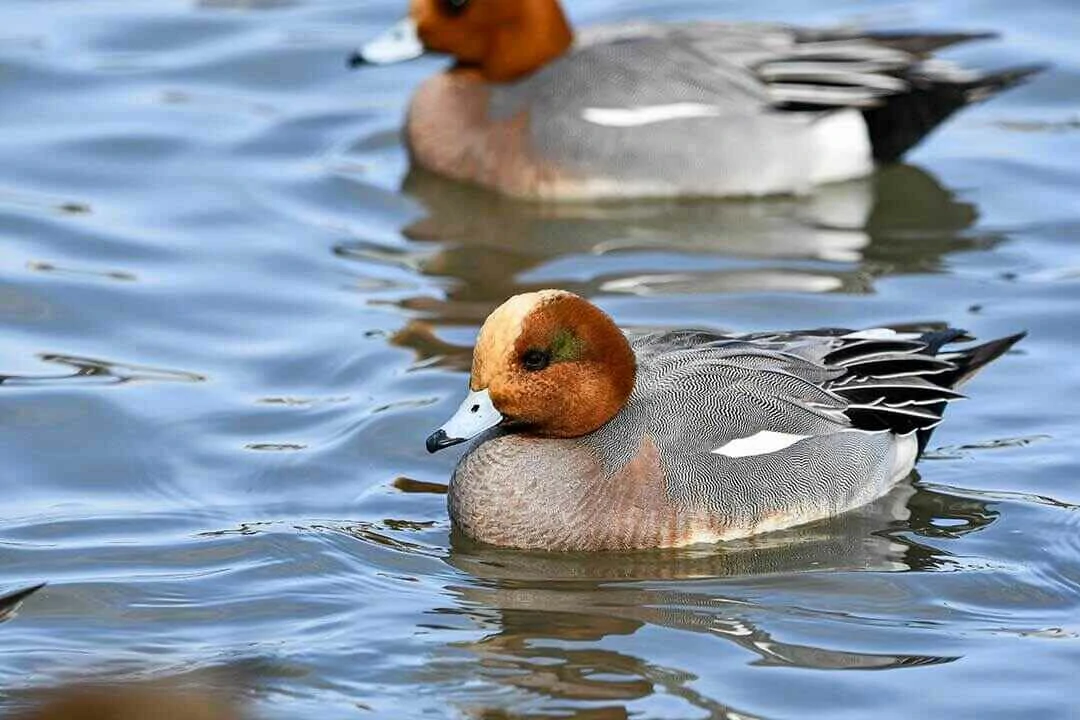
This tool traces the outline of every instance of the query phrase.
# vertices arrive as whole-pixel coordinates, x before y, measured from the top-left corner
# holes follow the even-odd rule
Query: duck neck
[[[537,71],[566,52],[573,44],[573,32],[557,0],[521,0],[517,5],[517,12],[500,25],[495,31],[491,45],[481,65],[481,71],[486,80],[493,82],[510,82]]]
[[[580,395],[575,405],[576,413],[566,413],[571,416],[578,415],[564,432],[555,435],[562,437],[577,437],[597,430],[617,415],[627,403],[634,389],[637,369],[635,356],[626,336],[611,322],[611,332],[605,336],[598,352],[601,361],[586,364],[581,373],[584,377],[579,380]]]

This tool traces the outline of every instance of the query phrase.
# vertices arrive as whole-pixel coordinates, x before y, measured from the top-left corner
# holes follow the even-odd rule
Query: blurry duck
[[[985,73],[960,68],[932,57],[932,52],[964,41],[993,37],[987,33],[876,33],[720,22],[634,23],[588,29],[575,36],[557,0],[412,0],[408,18],[352,56],[354,65],[391,63],[432,51],[452,55],[457,64],[423,83],[412,99],[405,129],[413,161],[434,172],[519,197],[567,200],[640,197],[751,196],[806,193],[816,185],[866,176],[877,163],[895,162],[953,112],[1020,83],[1042,67],[1026,66]]]
[[[240,707],[229,694],[206,689],[186,689],[169,679],[146,682],[123,683],[77,684],[34,692],[37,699],[33,708],[13,716],[17,720],[143,720],[148,717],[157,720],[241,720]],[[0,596],[0,622],[11,618],[26,599],[44,587],[46,583],[35,585]]]
[[[40,692],[42,699],[32,710],[15,716],[15,720],[148,720],[240,720],[244,717],[238,703],[217,692],[181,688],[165,681],[121,684],[73,685]]]

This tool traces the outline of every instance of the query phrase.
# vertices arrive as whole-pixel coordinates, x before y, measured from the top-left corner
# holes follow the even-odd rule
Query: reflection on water
[[[529,271],[556,258],[613,256],[611,272],[588,278],[559,278],[578,293],[625,292],[645,294],[688,291],[731,292],[758,288],[794,292],[871,292],[874,278],[884,275],[938,270],[943,255],[989,245],[988,239],[965,235],[978,216],[971,205],[958,201],[927,172],[911,166],[894,166],[868,179],[830,186],[806,198],[777,198],[765,202],[665,201],[628,203],[551,205],[519,202],[445,180],[414,169],[404,184],[404,191],[421,202],[426,215],[401,231],[409,239],[439,243],[437,251],[414,255],[416,265],[427,274],[454,279],[447,304],[466,309],[469,303],[484,303],[544,284],[529,277]],[[691,255],[679,273],[655,272],[629,276],[617,257],[631,252]],[[707,256],[718,254],[746,260],[719,262]],[[807,260],[804,270],[777,260]],[[452,308],[445,313],[454,321],[462,318]],[[718,265],[715,270],[696,270],[702,265]]]
[[[399,304],[416,316],[393,336],[395,344],[415,349],[419,360],[437,359],[439,366],[461,369],[468,366],[468,349],[441,340],[434,331],[439,326],[478,325],[506,296],[556,285],[587,296],[629,294],[643,296],[759,292],[872,294],[876,278],[941,271],[945,255],[994,246],[1000,238],[971,230],[978,216],[973,205],[959,200],[925,170],[898,164],[866,179],[826,187],[806,198],[775,198],[764,202],[696,200],[590,204],[543,204],[518,201],[447,180],[415,168],[408,174],[403,191],[420,202],[425,216],[406,225],[401,234],[415,242],[409,247],[389,248],[357,241],[336,246],[335,254],[362,262],[390,263],[449,281],[444,297],[407,296]]]
[[[118,384],[149,381],[200,382],[206,379],[199,374],[184,371],[172,370],[95,359],[53,354],[41,354],[40,360],[70,367],[72,372],[60,374],[10,375],[0,374],[0,384],[15,386],[48,384],[73,381],[88,382],[99,384]]]
[[[774,584],[806,577],[806,573],[884,573],[929,571],[948,566],[947,554],[931,544],[934,537],[955,537],[984,528],[997,516],[985,503],[903,483],[886,496],[846,516],[718,547],[607,554],[528,553],[483,546],[457,535],[447,561],[473,582],[446,587],[456,605],[435,612],[466,615],[483,633],[478,640],[452,644],[471,653],[486,679],[522,690],[564,700],[586,702],[628,700],[658,693],[681,697],[690,707],[725,717],[736,711],[689,688],[694,675],[682,669],[656,667],[646,658],[596,646],[609,636],[626,636],[657,627],[702,634],[739,647],[750,665],[829,670],[880,670],[909,668],[957,661],[957,656],[846,649],[832,637],[828,647],[787,641],[768,626],[782,616],[816,617],[821,623],[858,624],[867,618],[794,606],[774,605],[764,614],[760,598],[762,581]],[[949,536],[938,533],[939,523],[949,523]],[[873,594],[861,600],[873,605]]]
[[[141,678],[139,671],[120,672],[99,670],[92,682],[85,678],[53,687],[41,688],[29,693],[20,693],[17,705],[27,708],[15,716],[15,720],[145,720],[152,717],[156,720],[240,720],[251,717],[244,709],[245,695],[249,695],[256,676],[271,674],[273,669],[263,662],[237,662],[211,670],[198,669],[162,677]]]

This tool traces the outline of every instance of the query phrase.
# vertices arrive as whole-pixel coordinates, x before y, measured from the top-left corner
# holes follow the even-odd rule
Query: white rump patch
[[[811,179],[815,184],[844,181],[869,175],[873,170],[873,156],[868,127],[860,111],[852,109],[829,113],[815,122],[811,130],[814,142]]]
[[[919,445],[916,432],[897,437],[894,457],[891,469],[891,482],[895,484],[909,475],[916,463],[918,456]]]
[[[718,106],[700,103],[688,103],[642,106],[627,108],[585,108],[581,115],[585,121],[598,125],[612,127],[633,127],[680,119],[720,116],[721,112]]]
[[[768,454],[782,450],[810,436],[764,430],[758,432],[751,436],[731,440],[724,445],[711,451],[711,452],[729,457],[747,457]]]

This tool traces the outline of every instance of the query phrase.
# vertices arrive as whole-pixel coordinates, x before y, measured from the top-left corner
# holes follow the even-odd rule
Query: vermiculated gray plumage
[[[951,388],[1008,349],[1023,336],[1017,335],[941,357],[937,334],[875,338],[857,337],[847,330],[821,330],[804,333],[759,334],[740,337],[678,332],[632,336],[632,345],[639,359],[637,386],[624,411],[586,440],[597,448],[612,473],[631,459],[641,435],[654,436],[668,474],[665,480],[672,496],[683,502],[712,504],[718,511],[742,513],[768,503],[778,511],[794,502],[817,501],[840,505],[866,488],[892,483],[887,458],[895,437],[918,432],[921,447],[942,418],[946,403],[961,396]],[[763,431],[809,436],[779,453],[730,458],[714,451],[733,441]]]
[[[568,440],[531,439],[494,432],[475,444],[454,473],[449,496],[452,517],[477,538],[500,544],[557,549],[603,549],[656,546],[744,536],[835,515],[876,499],[908,474],[949,402],[962,396],[954,389],[1019,341],[1022,334],[952,351],[942,351],[948,344],[969,339],[963,331],[947,330],[919,334],[825,329],[815,331],[728,336],[702,331],[627,333],[638,363],[634,390],[622,410],[592,434]],[[762,432],[782,439],[781,447],[754,446]],[[637,463],[639,477],[625,475]]]
[[[664,24],[645,22],[585,29],[574,49],[520,82],[491,85],[489,117],[497,121],[528,112],[530,141],[538,156],[579,176],[625,184],[653,185],[653,191],[674,194],[755,194],[802,191],[831,173],[858,173],[859,164],[852,158],[830,170],[831,156],[842,154],[835,144],[823,148],[822,123],[848,110],[860,113],[867,127],[872,158],[880,163],[896,161],[956,110],[1020,83],[1043,66],[1030,66],[986,73],[964,69],[930,56],[933,51],[960,42],[991,37],[989,33],[861,33],[839,30],[807,30],[780,25],[706,22]],[[589,111],[673,106],[692,105],[710,110],[701,116],[625,125],[589,122]]]

